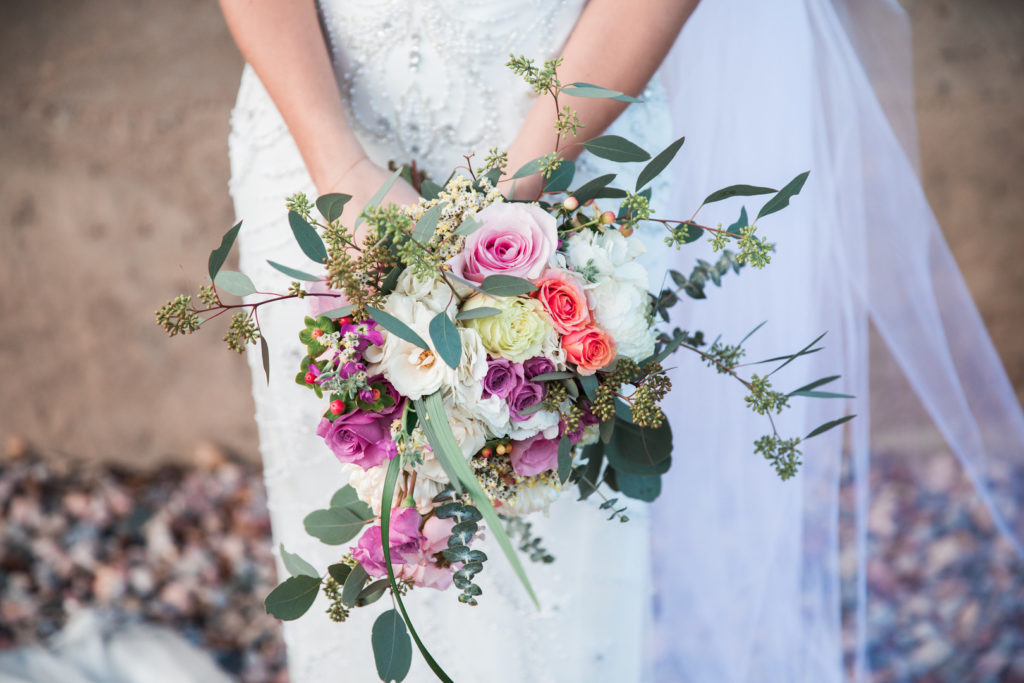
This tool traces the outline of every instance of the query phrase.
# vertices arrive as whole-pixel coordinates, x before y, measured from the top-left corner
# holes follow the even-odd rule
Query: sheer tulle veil
[[[1019,474],[1024,463],[1024,415],[918,180],[908,19],[894,0],[720,0],[699,4],[662,70],[678,133],[688,139],[677,160],[671,217],[687,216],[708,192],[738,182],[778,187],[802,171],[812,171],[804,190],[785,211],[762,220],[758,231],[778,245],[771,265],[707,289],[712,303],[684,302],[675,309],[673,324],[722,334],[725,341],[736,342],[763,319],[769,321],[748,343],[750,361],[793,352],[825,331],[824,350],[794,362],[772,378],[786,391],[827,375],[843,374],[830,388],[857,396],[852,401],[797,399],[777,423],[783,436],[803,436],[816,426],[845,413],[857,413],[857,420],[805,443],[802,472],[786,483],[752,452],[752,441],[766,429],[761,417],[737,414],[744,393],[690,358],[679,357],[673,373],[676,401],[671,407],[677,456],[653,511],[652,558],[656,586],[650,679],[670,681],[832,681],[867,677],[866,581],[869,454],[876,458],[954,452],[991,511],[997,526],[1020,551],[1024,521]],[[704,223],[734,223],[744,202],[739,198],[703,209]],[[840,482],[847,478],[855,517],[840,528]],[[686,272],[696,256],[712,259],[708,249],[677,253],[674,266]],[[843,622],[857,638],[844,658]],[[762,202],[746,201],[752,216]]]

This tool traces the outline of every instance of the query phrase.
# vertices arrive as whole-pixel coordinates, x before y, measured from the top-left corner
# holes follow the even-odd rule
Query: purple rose
[[[546,471],[556,469],[558,460],[558,439],[547,439],[539,434],[524,441],[513,441],[510,458],[514,471],[521,476],[534,476]]]
[[[404,555],[414,555],[419,551],[422,539],[419,529],[421,518],[415,508],[394,508],[392,512],[389,541],[392,564],[403,564],[407,561]],[[383,550],[381,525],[376,524],[365,531],[352,552],[353,556],[371,576],[383,576],[387,573]]]
[[[385,387],[395,400],[394,405],[379,413],[357,408],[336,418],[333,422],[326,417],[322,419],[317,429],[317,434],[322,437],[340,462],[356,464],[365,471],[395,457],[397,449],[391,435],[391,424],[402,409],[403,405],[400,397],[390,383],[386,383]]]
[[[488,359],[488,369],[482,383],[483,387],[483,398],[487,400],[492,394],[506,400],[513,390],[524,381],[523,367],[505,358]]]
[[[530,407],[535,405],[543,400],[545,394],[545,390],[542,384],[523,380],[518,386],[514,388],[508,399],[508,403],[512,419],[519,421],[527,419],[530,415],[522,415],[523,411]]]
[[[554,363],[546,357],[542,356],[537,356],[526,360],[523,364],[523,369],[524,375],[527,380],[532,380],[534,377],[552,372],[554,372],[555,368]]]

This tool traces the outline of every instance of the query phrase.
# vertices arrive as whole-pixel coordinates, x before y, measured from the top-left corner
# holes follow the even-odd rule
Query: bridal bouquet
[[[600,136],[582,144],[589,153],[624,164],[643,163],[631,190],[614,187],[615,175],[602,176],[573,187],[575,168],[558,147],[581,127],[571,108],[560,105],[565,96],[635,99],[584,82],[562,86],[557,77],[558,59],[537,67],[529,59],[513,58],[509,65],[540,92],[556,99],[559,146],[511,175],[512,181],[540,173],[543,189],[534,202],[507,201],[497,187],[506,173],[506,156],[493,149],[480,170],[470,163],[439,186],[407,168],[398,170],[350,227],[339,220],[348,195],[330,194],[311,202],[302,194],[289,198],[289,226],[300,248],[320,270],[313,274],[279,262],[269,264],[294,280],[288,293],[239,304],[223,304],[222,295],[252,296],[258,290],[245,274],[221,269],[241,225],[232,228],[208,261],[211,283],[199,290],[200,307],[183,294],[156,313],[169,334],[194,332],[208,319],[234,309],[225,340],[234,351],[259,342],[269,378],[268,344],[259,331],[257,308],[288,298],[309,298],[312,311],[296,334],[305,351],[295,379],[324,403],[319,423],[310,425],[340,461],[339,480],[348,480],[325,508],[310,512],[305,529],[326,544],[349,547],[323,572],[281,547],[284,562],[291,575],[266,598],[266,609],[283,620],[301,617],[322,590],[329,600],[328,614],[338,622],[390,592],[396,606],[377,617],[371,638],[379,675],[385,680],[402,680],[410,668],[413,640],[438,678],[449,680],[414,629],[402,599],[412,588],[455,589],[459,601],[474,606],[483,592],[475,580],[489,558],[474,544],[485,525],[536,603],[511,535],[532,560],[552,561],[521,518],[543,510],[571,488],[582,502],[597,494],[612,518],[627,522],[626,509],[604,491],[643,501],[655,500],[671,461],[673,435],[659,405],[672,387],[661,362],[678,349],[692,350],[702,362],[748,387],[748,406],[763,415],[782,411],[791,396],[840,397],[816,390],[831,377],[785,394],[774,389],[766,376],[739,376],[742,344],[706,343],[700,332],[658,330],[680,293],[704,299],[704,285],[746,265],[765,266],[773,247],[756,233],[758,220],[785,207],[804,185],[806,172],[779,190],[738,184],[710,194],[704,204],[739,196],[772,195],[751,223],[744,209],[735,225],[725,228],[654,216],[647,186],[666,168],[684,142],[680,139],[655,156],[619,136]],[[676,248],[708,235],[722,256],[716,264],[700,261],[689,276],[672,271],[673,288],[649,292],[663,274],[647,272],[640,259],[646,248],[634,230],[644,221],[664,225],[666,245]],[[773,428],[753,446],[786,479],[800,465],[799,439],[781,437]],[[413,207],[380,205],[391,184],[403,172],[424,197]],[[815,343],[772,362],[786,363],[813,350]],[[842,423],[848,416],[822,426],[808,437]]]

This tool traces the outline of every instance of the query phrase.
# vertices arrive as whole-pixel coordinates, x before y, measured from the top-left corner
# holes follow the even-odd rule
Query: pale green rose
[[[515,362],[521,362],[541,354],[543,343],[553,329],[550,322],[539,301],[529,297],[493,297],[483,294],[477,294],[469,299],[463,306],[463,311],[481,307],[491,307],[499,309],[501,313],[488,317],[465,320],[464,325],[476,329],[483,345],[492,356],[499,356]]]

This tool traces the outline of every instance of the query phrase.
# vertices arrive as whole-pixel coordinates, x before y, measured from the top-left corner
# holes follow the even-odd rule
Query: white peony
[[[455,310],[457,302],[452,295],[452,291],[440,278],[428,279],[416,276],[411,268],[406,268],[399,277],[394,292],[424,304],[435,314],[443,310],[448,309],[450,313]]]
[[[388,332],[384,332],[384,344],[380,347],[370,346],[363,355],[370,364],[369,368],[370,374],[383,373],[400,394],[414,400],[430,394],[443,386],[450,385],[455,381],[455,371],[450,368],[433,349],[429,335],[429,322],[437,314],[425,304],[402,294],[392,293],[385,304],[384,310],[402,321],[418,334],[431,348],[424,349]]]
[[[645,286],[641,288],[621,281],[613,277],[602,278],[598,283],[587,288],[588,302],[592,309],[595,322],[609,333],[616,342],[618,355],[640,361],[654,353],[657,333],[650,316],[651,309],[649,295]]]
[[[382,506],[382,499],[384,483],[389,462],[366,470],[353,465],[344,466],[349,470],[348,484],[352,486],[360,500],[368,504],[376,515],[380,514]],[[448,483],[446,478],[442,483],[425,475],[421,468],[414,488],[413,497],[418,512],[425,514],[434,508],[433,499],[444,487]],[[391,507],[396,507],[402,503],[398,498],[398,491],[396,486],[395,497]],[[406,472],[410,471],[407,467]]]
[[[532,437],[541,432],[545,439],[553,439],[558,436],[560,419],[559,411],[540,410],[530,415],[523,421],[511,420],[508,435],[515,440],[524,440]]]
[[[645,290],[649,287],[646,269],[636,260],[647,251],[640,238],[627,238],[617,231],[609,229],[602,232],[591,230],[584,230],[573,234],[566,240],[565,249],[567,265],[576,271],[586,275],[596,275],[598,280],[610,276],[624,283],[630,283]]]

